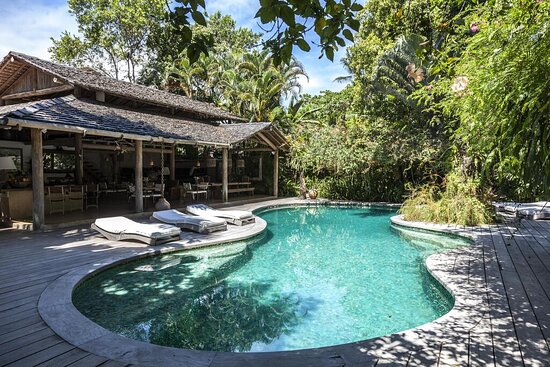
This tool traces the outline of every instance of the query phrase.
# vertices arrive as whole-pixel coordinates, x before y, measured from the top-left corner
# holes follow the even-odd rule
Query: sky
[[[20,52],[45,59],[50,59],[48,49],[52,44],[50,37],[58,38],[62,32],[66,30],[72,33],[77,33],[77,24],[72,15],[68,13],[68,8],[66,0],[2,0],[2,19],[0,26],[0,57],[4,56],[11,50]],[[295,55],[303,64],[310,80],[302,78],[303,93],[316,94],[323,90],[339,91],[344,88],[345,84],[334,82],[334,79],[347,74],[340,60],[345,54],[345,50],[341,49],[335,55],[335,61],[331,62],[325,58],[319,59],[320,50],[312,44],[312,51],[305,53],[295,47]],[[251,28],[257,32],[262,32],[254,18],[260,0],[206,0],[206,7],[209,14],[219,10],[222,14],[230,14],[236,21],[238,26]]]

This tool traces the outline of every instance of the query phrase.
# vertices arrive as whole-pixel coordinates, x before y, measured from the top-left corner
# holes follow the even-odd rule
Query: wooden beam
[[[260,137],[273,151],[276,151],[278,149],[277,146],[272,143],[262,132],[258,132],[256,135]]]
[[[6,126],[18,126],[28,128],[33,128],[46,129],[52,131],[75,133],[84,133],[88,136],[92,136],[110,137],[118,139],[129,139],[150,142],[177,143],[185,145],[195,145],[217,147],[227,147],[231,144],[200,141],[179,140],[171,139],[167,139],[162,137],[141,135],[130,133],[123,133],[104,130],[92,129],[83,128],[83,127],[54,123],[47,123],[11,117],[8,116]]]
[[[273,170],[273,196],[277,197],[278,195],[279,174],[279,152],[277,149],[274,153]]]
[[[247,152],[272,152],[274,151],[270,148],[266,148],[258,147],[256,148],[247,148],[241,149],[242,151]]]
[[[136,212],[143,212],[143,157],[142,150],[143,142],[139,140],[134,141],[135,147],[135,206]]]
[[[222,151],[222,186],[223,200],[224,202],[228,202],[228,148],[223,148]]]
[[[44,183],[43,160],[43,150],[42,131],[39,129],[31,129],[32,155],[31,153],[32,165],[32,178],[33,200],[33,230],[39,230],[45,222],[44,209]]]
[[[2,94],[7,91],[17,83],[17,81],[21,79],[28,71],[30,67],[31,66],[26,66],[25,64],[21,64],[18,70],[13,72],[11,72],[11,76],[7,79],[1,87],[0,90],[0,94]]]
[[[7,95],[0,97],[4,100],[28,98],[63,92],[73,90],[73,86],[69,85],[62,85],[60,86],[52,87],[38,90],[34,91],[30,91],[18,93]]]
[[[81,185],[83,181],[83,151],[82,134],[75,134],[74,139],[75,153],[74,151],[75,157],[75,177],[77,185]]]

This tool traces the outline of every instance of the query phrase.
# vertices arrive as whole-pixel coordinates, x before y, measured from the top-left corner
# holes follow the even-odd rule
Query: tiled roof
[[[172,108],[201,115],[208,119],[244,121],[241,117],[231,114],[212,104],[193,100],[187,97],[145,86],[115,79],[109,77],[101,74],[89,68],[77,68],[52,62],[17,52],[11,51],[4,59],[0,66],[8,63],[12,56],[18,61],[29,64],[64,80],[70,84],[91,90],[100,91],[116,96],[127,98],[165,107]]]
[[[85,129],[102,132],[139,135],[144,137],[161,138],[178,141],[180,143],[203,143],[225,145],[234,144],[248,138],[261,131],[271,129],[271,123],[208,124],[203,121],[199,121],[172,116],[146,113],[136,110],[111,106],[87,99],[79,99],[73,96],[63,97],[0,107],[0,120],[5,120],[12,118],[44,124],[44,126],[51,125],[53,130],[59,127]],[[21,126],[26,125],[22,121]]]

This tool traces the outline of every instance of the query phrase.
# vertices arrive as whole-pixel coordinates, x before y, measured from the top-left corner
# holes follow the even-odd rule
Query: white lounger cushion
[[[206,205],[202,204],[196,204],[187,206],[186,210],[192,214],[210,218],[213,217],[223,218],[227,220],[231,223],[254,223],[254,216],[251,212],[247,211],[235,210],[216,210]]]
[[[120,216],[118,217],[99,218],[95,220],[95,225],[105,231],[115,234],[134,234],[155,239],[178,236],[181,231],[179,228],[171,225],[156,223],[139,223],[124,217]]]
[[[167,223],[197,231],[201,233],[207,232],[211,232],[215,230],[226,230],[226,226],[227,224],[225,220],[220,218],[206,217],[190,215],[184,214],[177,210],[172,209],[170,210],[159,211],[153,212],[153,218],[162,222]]]

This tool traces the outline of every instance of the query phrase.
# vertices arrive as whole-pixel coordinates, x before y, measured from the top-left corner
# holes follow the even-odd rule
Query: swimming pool
[[[294,207],[267,211],[260,214],[269,224],[267,232],[251,240],[225,245],[170,254],[135,261],[106,270],[82,283],[73,293],[73,303],[84,315],[105,328],[128,337],[161,345],[202,350],[227,351],[274,351],[310,348],[339,344],[372,338],[411,328],[433,320],[449,311],[453,303],[452,298],[427,272],[424,263],[426,257],[435,252],[467,244],[465,240],[393,229],[389,220],[395,211],[368,208]]]

